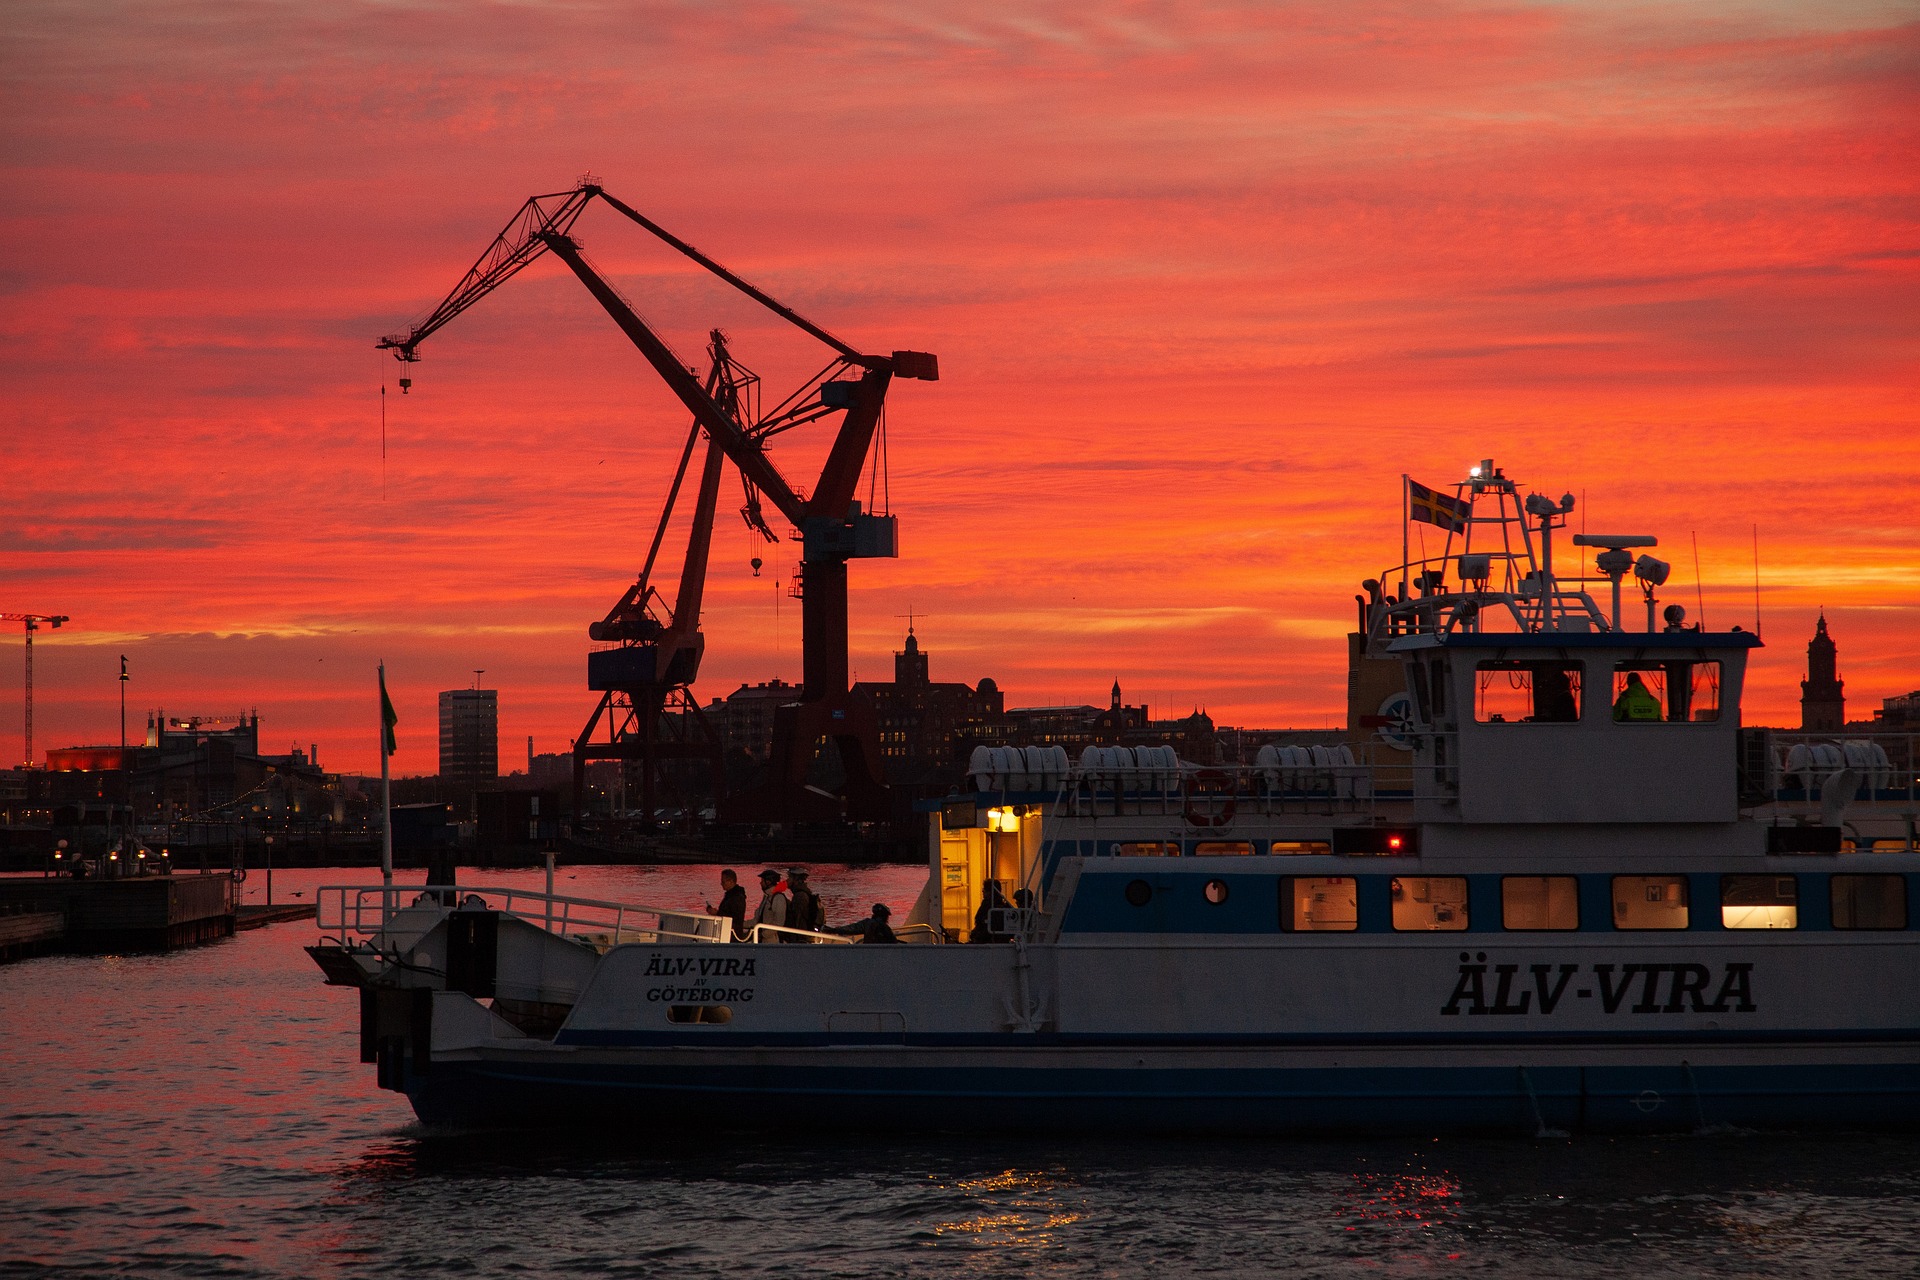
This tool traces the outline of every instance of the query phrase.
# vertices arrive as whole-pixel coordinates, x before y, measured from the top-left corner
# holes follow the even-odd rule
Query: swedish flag
[[[1454,531],[1465,527],[1471,514],[1471,503],[1433,490],[1408,479],[1408,512],[1411,520],[1435,525],[1447,531]]]

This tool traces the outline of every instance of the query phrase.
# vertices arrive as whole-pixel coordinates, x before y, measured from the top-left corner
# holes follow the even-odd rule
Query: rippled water
[[[1733,1135],[1654,1140],[1167,1143],[913,1136],[892,1141],[795,1137],[769,1115],[766,1139],[656,1140],[641,1132],[581,1140],[426,1132],[358,1059],[354,994],[324,985],[301,949],[313,930],[295,923],[172,956],[37,959],[0,968],[0,1275],[365,1276],[968,1275],[1512,1275],[1910,1276],[1920,1273],[1920,1141],[1910,1137]],[[562,890],[682,906],[711,895],[712,868],[578,868]],[[904,911],[925,874],[912,868],[816,871],[836,921],[881,898]],[[275,873],[276,897],[288,896],[365,873]],[[474,875],[472,880],[537,885],[539,874]]]

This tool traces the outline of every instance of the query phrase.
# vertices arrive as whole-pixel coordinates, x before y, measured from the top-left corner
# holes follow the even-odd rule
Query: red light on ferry
[[[1387,843],[1389,850],[1398,851],[1403,847],[1404,841],[1403,837],[1397,834],[1388,836]]]

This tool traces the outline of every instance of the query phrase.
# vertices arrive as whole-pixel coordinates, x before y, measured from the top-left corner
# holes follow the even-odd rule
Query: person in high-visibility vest
[[[1639,672],[1628,673],[1627,680],[1613,707],[1613,717],[1615,721],[1660,721],[1663,717],[1660,702],[1645,685]]]

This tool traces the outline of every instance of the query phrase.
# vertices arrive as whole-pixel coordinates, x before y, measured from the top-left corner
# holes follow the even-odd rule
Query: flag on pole
[[[1433,490],[1408,479],[1408,510],[1411,521],[1430,523],[1451,532],[1465,527],[1471,514],[1471,503]]]
[[[384,663],[379,666],[379,683],[381,710],[383,749],[385,755],[390,758],[397,750],[397,741],[395,731],[397,716],[386,689],[384,678]]]

